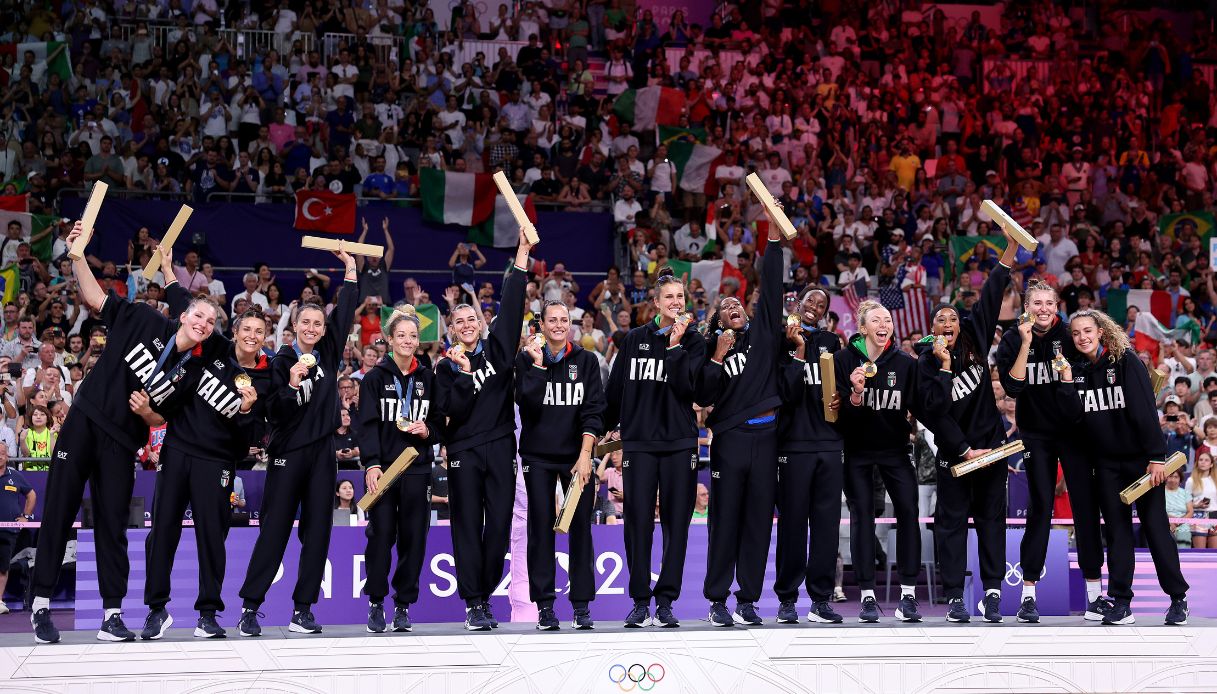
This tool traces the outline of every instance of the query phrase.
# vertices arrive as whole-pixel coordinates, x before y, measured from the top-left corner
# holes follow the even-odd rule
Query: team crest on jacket
[[[887,387],[894,387],[896,383],[896,376],[893,371],[889,371],[887,375]]]
[[[423,383],[420,381],[415,381],[415,396],[422,397],[424,389]]]
[[[1109,384],[1114,384],[1116,381],[1116,374],[1114,369],[1107,369],[1107,380]]]
[[[568,364],[568,379],[571,381],[578,381],[578,368],[576,364]]]
[[[226,488],[230,479],[230,472],[227,470],[223,470],[221,474],[221,478],[220,480],[222,488]]]

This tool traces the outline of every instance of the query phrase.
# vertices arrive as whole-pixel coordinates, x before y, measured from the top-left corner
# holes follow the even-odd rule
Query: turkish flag
[[[312,230],[338,234],[354,234],[355,227],[357,200],[355,194],[337,194],[326,191],[304,190],[295,193],[296,202],[294,227],[301,230]]]

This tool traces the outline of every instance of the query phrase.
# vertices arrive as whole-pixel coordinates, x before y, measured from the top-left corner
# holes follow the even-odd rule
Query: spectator
[[[696,490],[695,506],[692,515],[692,519],[697,522],[705,522],[708,518],[708,505],[710,500],[709,489],[703,484],[698,482]]]
[[[1166,500],[1166,511],[1170,519],[1189,518],[1193,515],[1192,496],[1189,491],[1181,486],[1181,472],[1177,470],[1167,475],[1165,492]],[[1185,548],[1192,548],[1192,526],[1188,523],[1181,523],[1171,522],[1170,528],[1179,546]]]
[[[354,500],[354,486],[350,480],[342,479],[337,482],[335,492],[333,521],[335,526],[354,526],[359,525],[366,521],[366,517],[363,511],[359,509]]]
[[[441,455],[436,458],[431,477],[431,508],[435,512],[437,520],[450,521],[450,512],[448,494],[448,472],[446,452],[441,451]]]
[[[1213,456],[1207,452],[1197,455],[1188,486],[1191,496],[1193,517],[1200,519],[1208,519],[1217,518],[1217,510],[1214,503],[1217,498],[1217,466],[1214,465]],[[1192,548],[1217,548],[1217,525],[1205,525],[1195,524],[1192,529]]]
[[[360,456],[358,442],[352,429],[352,418],[349,410],[345,408],[340,411],[340,419],[341,423],[334,436],[335,454],[339,469],[361,469],[359,462]]]
[[[12,468],[8,465],[8,451],[0,447],[0,521],[24,523],[34,520],[33,516],[37,495],[20,471]],[[11,611],[2,599],[7,585],[9,568],[18,537],[19,529],[0,528],[0,616]]]

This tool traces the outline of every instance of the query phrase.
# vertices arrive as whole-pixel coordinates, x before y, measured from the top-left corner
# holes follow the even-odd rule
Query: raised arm
[[[73,260],[73,270],[79,286],[80,296],[84,303],[93,310],[100,310],[106,298],[107,294],[97,281],[87,261],[83,258]],[[83,224],[78,220],[74,225],[66,240],[66,244],[70,248],[83,231]]]

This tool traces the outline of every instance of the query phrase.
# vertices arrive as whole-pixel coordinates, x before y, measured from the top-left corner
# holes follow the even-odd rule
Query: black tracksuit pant
[[[697,453],[693,448],[675,452],[629,452],[624,454],[622,466],[624,499],[623,512],[625,544],[629,574],[629,594],[635,602],[649,602],[653,595],[658,605],[669,605],[679,597],[687,548],[689,527],[695,502],[697,482]],[[650,579],[654,526],[655,498],[658,493],[663,546],[659,577],[652,590]]]
[[[1095,464],[1099,502],[1105,521],[1104,528],[1107,541],[1107,559],[1109,580],[1108,593],[1113,600],[1131,601],[1133,594],[1132,586],[1135,568],[1135,550],[1130,506],[1119,499],[1120,492],[1146,473],[1147,460],[1142,459],[1130,460],[1097,460]],[[1178,548],[1170,528],[1165,506],[1165,486],[1159,485],[1143,495],[1135,502],[1143,539],[1149,547],[1160,586],[1172,598],[1183,598],[1189,587],[1181,571]]]
[[[726,601],[734,579],[738,584],[736,602],[757,602],[761,594],[772,533],[777,481],[776,420],[754,426],[747,424],[716,434],[711,451],[711,502],[708,513],[709,537],[704,597],[712,602]]]
[[[470,606],[487,602],[503,576],[504,560],[509,545],[515,494],[515,439],[508,436],[449,455],[449,495],[453,549],[459,596]]]
[[[54,592],[74,520],[81,507],[85,483],[90,487],[100,593],[104,609],[119,609],[126,594],[129,571],[126,530],[134,481],[133,468],[134,453],[109,436],[82,412],[76,412],[65,420],[54,448],[47,484],[42,521],[37,541],[37,560],[33,573],[34,596],[50,599]]]
[[[225,608],[221,596],[226,564],[225,542],[231,521],[230,495],[234,486],[235,465],[231,462],[192,456],[182,451],[167,447],[162,450],[156,482],[151,532],[146,537],[146,573],[144,603],[153,609],[159,609],[170,601],[170,578],[174,560],[181,539],[183,514],[188,503],[191,509],[199,563],[199,582],[195,610],[200,611],[221,611]]]
[[[1026,580],[1038,581],[1044,569],[1055,497],[1057,466],[1058,459],[1062,467],[1072,512],[1079,565],[1084,578],[1096,580],[1101,577],[1103,554],[1094,471],[1085,454],[1074,446],[1060,441],[1029,438],[1025,438],[1024,466],[1029,490],[1029,502],[1026,527],[1020,550],[1020,564]]]
[[[833,592],[841,513],[840,502],[843,484],[843,455],[839,451],[786,453],[778,457],[777,505],[779,512],[777,532],[775,592],[781,601],[797,601],[800,584],[804,584],[812,601],[828,601]]]
[[[977,537],[980,576],[984,590],[1000,589],[1005,573],[1006,489],[1008,469],[1005,461],[999,461],[957,478],[952,476],[949,465],[940,460],[937,469],[937,503],[934,528],[944,594],[947,599],[962,598],[967,561],[969,515],[974,519]]]
[[[540,607],[552,607],[555,599],[555,533],[554,526],[556,518],[555,491],[559,482],[564,491],[568,489],[573,476],[568,467],[558,467],[525,460],[524,476],[528,499],[527,522],[527,555],[530,599]],[[592,485],[588,484],[584,487],[570,525],[568,545],[570,586],[569,598],[574,608],[584,608],[595,598],[594,567],[595,555],[592,542],[591,517],[595,496]]]
[[[267,450],[269,462],[260,522],[260,531],[254,548],[246,578],[240,592],[245,609],[257,609],[261,604],[280,566],[292,529],[298,507],[300,511],[299,532],[301,547],[298,574],[293,596],[296,609],[303,610],[317,602],[327,557],[333,518],[333,502],[337,473],[332,439],[328,437],[316,443],[290,451]]]
[[[861,590],[873,590],[875,585],[875,559],[876,551],[873,470],[877,468],[892,501],[897,522],[897,567],[901,584],[914,585],[920,572],[921,538],[917,521],[918,503],[918,487],[914,468],[905,449],[881,452],[871,451],[846,453],[844,472],[844,491],[850,503],[851,520],[850,541],[853,568]]]
[[[389,592],[389,575],[394,545],[397,550],[397,561],[393,573],[392,584],[394,605],[407,608],[418,600],[420,572],[425,558],[426,541],[430,523],[430,475],[406,474],[400,477],[371,510],[365,532],[367,540],[365,558],[367,574],[364,591],[372,602],[382,602]]]

